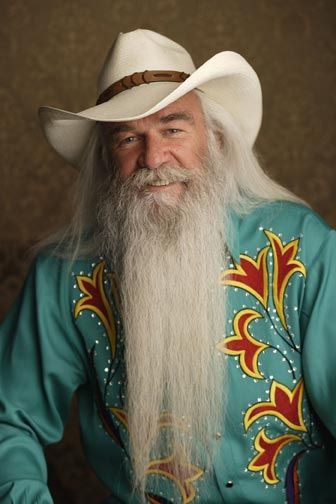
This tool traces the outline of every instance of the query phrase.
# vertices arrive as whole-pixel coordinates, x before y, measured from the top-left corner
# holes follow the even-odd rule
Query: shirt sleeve
[[[47,472],[43,449],[45,445],[59,441],[62,436],[64,425],[68,417],[72,395],[79,386],[87,382],[88,372],[83,344],[73,322],[69,297],[69,270],[63,261],[54,258],[40,257],[32,266],[22,291],[0,330],[0,503],[5,504],[51,503],[52,499],[47,487]]]
[[[323,243],[310,267],[307,272],[307,280],[301,320],[304,335],[303,350],[303,368],[306,390],[310,400],[316,412],[331,434],[336,437],[336,299],[336,231],[330,230],[327,238]]]

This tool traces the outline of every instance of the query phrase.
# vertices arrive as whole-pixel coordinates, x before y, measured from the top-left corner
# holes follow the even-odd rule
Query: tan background
[[[336,42],[334,37],[336,13],[335,0],[201,0],[197,3],[192,0],[1,0],[0,5],[1,18],[0,31],[0,160],[1,164],[0,203],[0,275],[0,317],[4,314],[19,289],[29,261],[26,251],[38,237],[64,222],[69,212],[69,200],[76,173],[49,149],[40,132],[36,112],[39,105],[45,104],[76,111],[86,108],[95,102],[95,80],[109,45],[118,33],[140,27],[156,30],[178,41],[190,51],[197,66],[220,50],[230,49],[242,53],[260,75],[264,96],[264,120],[257,146],[265,167],[272,176],[308,201],[332,225],[336,225],[335,190],[335,56]],[[106,493],[86,467],[79,447],[77,426],[74,412],[63,443],[48,449],[50,484],[56,503],[97,503]]]

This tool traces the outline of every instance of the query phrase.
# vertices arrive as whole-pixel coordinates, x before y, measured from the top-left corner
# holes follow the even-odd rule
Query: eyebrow
[[[179,112],[174,112],[170,114],[163,116],[158,119],[158,123],[167,124],[171,122],[181,120],[194,124],[194,120],[192,116],[188,112],[183,111]],[[116,123],[107,127],[109,135],[115,135],[119,133],[126,132],[135,130],[133,126],[127,123],[120,123]]]
[[[112,125],[105,126],[105,131],[107,131],[109,135],[114,135],[123,132],[131,131],[133,128],[129,125],[126,123],[116,123]]]

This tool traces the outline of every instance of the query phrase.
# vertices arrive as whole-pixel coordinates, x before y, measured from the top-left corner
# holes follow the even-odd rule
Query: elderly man
[[[261,89],[255,72],[240,55],[230,52],[219,53],[195,71],[190,55],[177,43],[149,30],[138,30],[118,36],[107,58],[99,80],[99,97],[95,106],[77,114],[44,106],[39,115],[48,141],[64,159],[81,169],[73,220],[65,230],[45,243],[30,272],[24,288],[3,326],[1,337],[0,454],[0,503],[52,502],[47,488],[43,446],[60,439],[73,393],[77,391],[83,445],[89,462],[111,492],[110,503],[299,503],[334,502],[335,486],[336,351],[334,321],[335,233],[295,196],[268,178],[262,171],[252,149],[261,121]]]

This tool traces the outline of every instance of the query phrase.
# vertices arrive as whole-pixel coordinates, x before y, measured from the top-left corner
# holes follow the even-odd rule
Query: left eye
[[[170,128],[166,131],[168,131],[168,133],[172,134],[176,134],[180,132],[182,130],[175,128]]]

